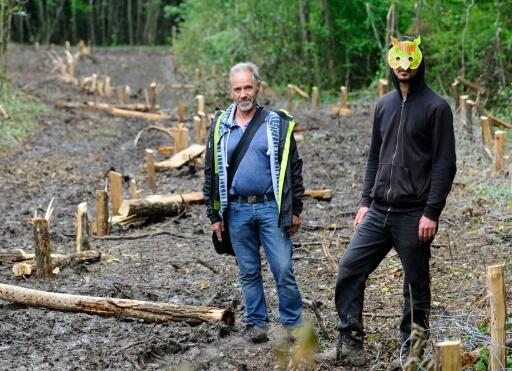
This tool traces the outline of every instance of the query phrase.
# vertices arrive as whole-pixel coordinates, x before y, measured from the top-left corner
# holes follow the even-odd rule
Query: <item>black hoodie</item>
[[[411,80],[406,102],[402,102],[402,96],[397,78],[390,68],[390,72],[396,89],[386,94],[378,101],[374,116],[372,137],[362,195],[362,205],[390,211],[407,211],[423,209],[423,215],[437,221],[445,205],[447,196],[450,191],[456,171],[455,141],[453,127],[453,115],[447,102],[428,87],[424,81],[425,67],[422,61],[415,76]]]

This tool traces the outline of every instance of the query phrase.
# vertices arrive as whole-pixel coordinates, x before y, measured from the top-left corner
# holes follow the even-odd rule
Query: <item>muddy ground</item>
[[[274,352],[280,339],[276,292],[268,267],[264,264],[264,277],[271,321],[271,342],[261,345],[251,345],[239,339],[242,326],[243,309],[235,259],[215,254],[210,242],[209,224],[203,206],[194,206],[181,217],[113,227],[112,236],[128,236],[169,230],[177,236],[161,235],[143,239],[92,240],[92,246],[103,254],[101,262],[61,270],[52,281],[13,277],[10,263],[0,263],[0,281],[4,283],[55,292],[235,308],[237,320],[233,328],[217,323],[206,323],[195,327],[182,323],[153,324],[129,318],[101,317],[78,313],[63,313],[0,301],[0,369],[56,370],[127,369],[272,370],[278,361]],[[0,227],[0,248],[34,251],[30,219],[36,210],[40,215],[55,196],[55,211],[51,226],[52,250],[66,254],[74,250],[74,221],[77,204],[86,200],[89,205],[89,218],[94,219],[95,189],[102,189],[104,174],[112,168],[136,180],[145,195],[151,193],[140,170],[144,149],[167,144],[168,139],[160,134],[147,133],[135,148],[132,142],[137,132],[149,124],[141,120],[118,118],[99,112],[58,111],[51,109],[56,99],[91,100],[73,86],[57,81],[46,51],[13,45],[9,52],[10,79],[23,93],[37,97],[49,106],[51,112],[38,117],[32,138],[18,148],[0,156]],[[353,116],[339,120],[331,116],[329,107],[324,106],[317,118],[309,117],[300,103],[294,113],[300,123],[319,128],[304,133],[305,141],[298,146],[304,161],[304,179],[306,188],[331,188],[335,195],[330,203],[305,198],[302,230],[293,238],[295,273],[304,297],[316,303],[328,336],[321,336],[321,351],[327,351],[335,342],[337,317],[333,301],[335,275],[328,269],[321,244],[331,239],[331,251],[336,260],[342,255],[351,235],[351,223],[357,210],[369,142],[372,107],[377,97],[370,97],[353,104]],[[478,140],[466,141],[457,126],[459,171],[432,250],[433,315],[431,320],[433,339],[463,338],[467,350],[476,349],[488,339],[476,330],[485,320],[485,267],[491,263],[510,262],[512,236],[510,214],[490,207],[474,192],[488,176],[489,161],[481,154]],[[363,369],[383,370],[391,359],[398,355],[402,273],[397,255],[391,252],[367,282],[365,314],[369,363]],[[194,108],[194,92],[171,91],[168,84],[177,81],[169,52],[165,50],[101,50],[94,51],[95,63],[85,58],[76,69],[78,77],[108,71],[114,85],[129,85],[135,93],[155,79],[166,86],[159,96],[159,102],[165,111],[176,113],[176,101],[181,99]],[[202,187],[202,169],[187,166],[183,169],[158,173],[158,193],[197,191]],[[311,308],[306,307],[305,316],[320,333],[320,325]],[[312,367],[319,370],[343,369],[326,360]],[[217,273],[198,263],[196,257],[209,261]],[[219,103],[210,96],[206,98],[210,109]],[[271,107],[283,107],[285,103],[274,98]],[[507,288],[510,299],[512,274],[508,274]],[[323,227],[334,224],[338,228],[328,230],[324,236]]]

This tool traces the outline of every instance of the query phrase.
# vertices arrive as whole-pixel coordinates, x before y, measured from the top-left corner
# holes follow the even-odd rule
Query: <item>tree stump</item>
[[[35,253],[37,271],[35,275],[39,278],[51,278],[53,275],[51,261],[51,248],[49,232],[49,224],[47,218],[42,218],[34,217],[32,220],[35,244]]]

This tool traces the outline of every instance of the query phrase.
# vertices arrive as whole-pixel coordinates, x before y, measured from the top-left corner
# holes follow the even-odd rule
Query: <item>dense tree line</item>
[[[210,68],[214,65],[220,70],[225,70],[236,61],[250,60],[261,66],[265,80],[283,86],[291,81],[307,88],[317,84],[324,90],[336,91],[340,84],[348,85],[351,89],[365,87],[386,74],[385,54],[390,35],[421,35],[426,57],[429,82],[442,92],[447,90],[456,75],[460,75],[484,85],[490,92],[486,98],[489,104],[499,107],[506,113],[512,93],[512,1],[502,0],[293,0],[285,1],[263,0],[0,0],[2,4],[17,4],[11,21],[3,23],[11,26],[11,40],[17,42],[33,42],[62,44],[66,39],[75,44],[79,39],[89,40],[95,45],[170,44],[172,25],[178,25],[178,39],[174,52],[182,66]]]
[[[276,1],[272,0],[184,0],[178,9],[183,19],[176,53],[184,65],[194,67],[199,63],[208,66],[216,65],[225,70],[235,61],[250,60],[260,65],[265,79],[283,86],[292,81],[306,87],[314,85],[333,91],[343,84],[356,88],[365,87],[387,73],[384,59],[390,35],[421,35],[428,70],[427,79],[436,89],[448,94],[448,88],[458,74],[488,87],[488,104],[500,107],[505,114],[511,115],[510,102],[512,92],[512,2],[503,0],[306,0]]]
[[[12,20],[12,29],[11,40],[18,42],[34,42],[63,44],[66,40],[76,44],[79,39],[89,40],[95,45],[108,45],[163,44],[168,42],[172,25],[178,21],[168,9],[179,4],[181,0],[31,0],[29,1],[18,1],[19,7]]]

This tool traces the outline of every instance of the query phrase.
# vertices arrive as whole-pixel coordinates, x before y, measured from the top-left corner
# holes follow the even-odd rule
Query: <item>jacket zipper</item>
[[[390,179],[389,188],[387,192],[386,199],[386,200],[389,205],[389,196],[391,189],[392,185],[392,181],[393,169],[394,162],[398,148],[400,131],[402,126],[402,118],[405,102],[407,100],[403,100],[401,104],[401,109],[399,121],[399,127],[397,133],[396,144],[394,152],[392,158],[391,168],[390,175]],[[391,209],[391,204],[388,209],[388,213]]]

